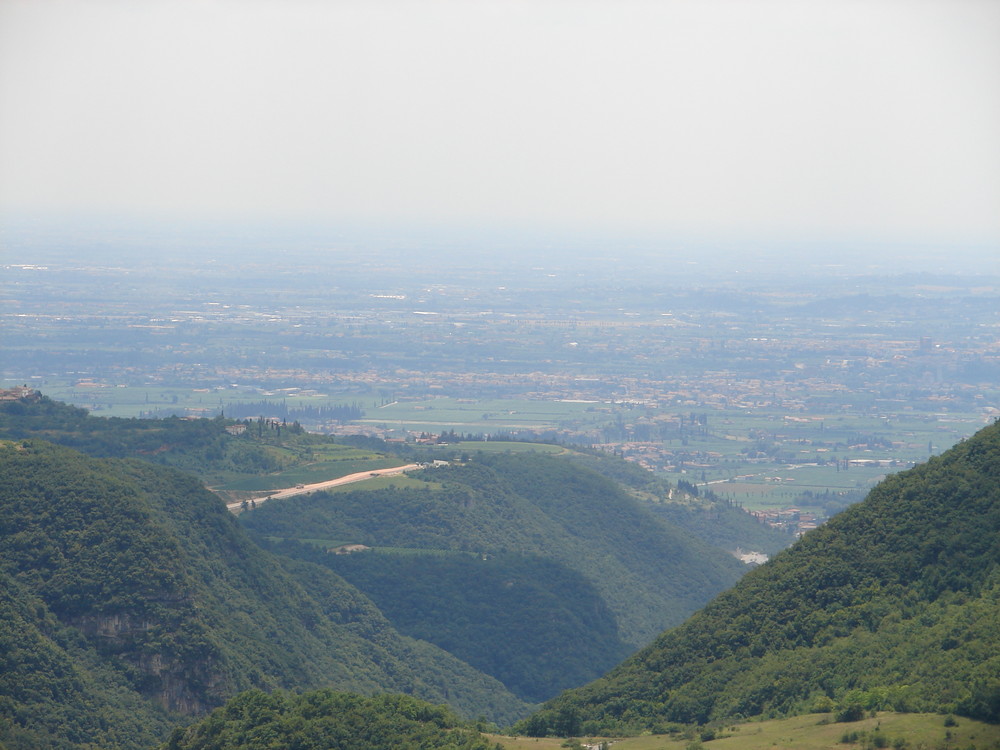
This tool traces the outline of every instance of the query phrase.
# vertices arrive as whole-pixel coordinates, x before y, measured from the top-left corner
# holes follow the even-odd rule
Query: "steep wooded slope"
[[[539,455],[528,461],[514,454],[501,454],[480,459],[505,480],[517,495],[524,498],[560,528],[567,552],[550,546],[548,555],[574,566],[594,582],[621,623],[623,636],[629,643],[644,644],[662,628],[680,622],[719,591],[727,588],[746,572],[746,567],[724,552],[714,548],[676,526],[656,518],[615,483],[596,473],[555,457]]]
[[[667,625],[678,623],[714,594],[737,580],[746,568],[734,558],[655,518],[614,482],[574,463],[538,453],[480,455],[466,464],[431,469],[412,475],[426,480],[425,487],[322,493],[263,504],[240,520],[261,536],[423,550],[445,550],[450,554],[437,560],[368,552],[342,562],[329,555],[325,563],[372,595],[403,631],[428,638],[515,687],[525,699],[547,697],[576,680],[592,678],[621,659],[624,644],[642,645]],[[571,633],[577,649],[553,648],[552,632]],[[427,596],[415,602],[416,591],[428,591]],[[544,627],[554,617],[560,620],[553,628]]]
[[[189,475],[137,461],[91,459],[72,450],[39,441],[0,444],[0,572],[5,578],[2,628],[4,668],[0,680],[0,739],[10,747],[69,746],[85,740],[109,746],[137,747],[166,727],[167,714],[200,714],[241,689],[330,685],[363,692],[386,690],[407,692],[436,701],[446,701],[472,716],[484,713],[498,721],[509,720],[525,707],[498,683],[431,645],[399,636],[368,599],[327,569],[282,560],[256,547],[216,497]]]
[[[601,680],[558,697],[520,727],[536,734],[655,727],[669,721],[700,722],[731,717],[809,710],[813,706],[893,707],[898,710],[950,710],[993,721],[1000,720],[1000,425],[994,424],[941,456],[885,480],[863,502],[848,509],[746,577],[681,626],[669,631]]]
[[[101,747],[147,747],[168,730],[169,722],[166,713],[147,702],[133,689],[124,675],[105,662],[81,637],[77,630],[62,625],[46,606],[15,578],[0,570],[0,747],[69,750],[91,743]]]
[[[606,672],[635,650],[619,640],[616,620],[595,587],[583,575],[561,563],[535,555],[500,554],[483,556],[468,554],[408,554],[404,553],[331,555],[316,546],[282,544],[280,550],[327,566],[366,593],[400,632],[435,644],[480,670],[496,677],[518,696],[533,703],[545,700],[567,688],[579,686]]]
[[[555,456],[520,454],[481,455],[468,464],[424,470],[419,476],[428,482],[427,488],[322,493],[266,504],[240,519],[257,533],[287,538],[326,538],[377,546],[454,550],[482,553],[528,553],[556,560],[582,573],[595,585],[617,618],[622,639],[637,646],[646,642],[666,626],[679,623],[714,594],[734,583],[747,568],[735,559],[654,517],[610,480]]]
[[[767,525],[734,504],[707,492],[700,492],[688,482],[686,490],[679,489],[686,484],[678,481],[676,487],[661,474],[648,471],[637,464],[600,451],[576,451],[568,455],[569,460],[592,469],[630,489],[645,507],[660,518],[731,554],[738,549],[762,552],[772,556],[790,545],[795,540],[789,534]]]

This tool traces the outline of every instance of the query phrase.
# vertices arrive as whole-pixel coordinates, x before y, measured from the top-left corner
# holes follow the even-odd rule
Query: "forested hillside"
[[[424,446],[390,445],[381,440],[359,436],[340,438],[306,433],[294,422],[285,425],[254,419],[240,421],[229,418],[189,419],[174,417],[151,419],[93,417],[85,410],[41,396],[33,400],[0,403],[0,439],[40,438],[72,447],[92,456],[141,459],[193,472],[214,488],[269,490],[365,470],[437,457],[459,456],[459,452]],[[772,554],[790,544],[790,537],[756,521],[752,516],[712,496],[692,497],[660,476],[611,454],[581,449],[565,452],[564,459],[595,471],[626,488],[654,514],[728,553],[738,548]],[[479,453],[467,443],[460,453]],[[227,428],[244,429],[237,436],[227,432]]]
[[[399,750],[403,748],[426,750],[493,750],[497,747],[443,706],[436,706],[404,695],[384,695],[369,697],[323,690],[297,695],[279,692],[269,694],[252,690],[236,697],[193,726],[175,732],[162,750],[245,750],[249,748],[313,748],[325,750]]]
[[[501,723],[515,718],[525,707],[498,683],[429,644],[400,636],[366,597],[325,568],[281,559],[256,547],[217,498],[191,476],[143,462],[90,458],[72,450],[40,441],[0,442],[0,574],[3,578],[0,626],[0,740],[12,748],[148,745],[180,716],[204,712],[242,689],[333,685],[363,692],[393,690],[451,704],[469,716],[486,715]]]
[[[98,654],[94,645],[86,642],[77,629],[63,625],[29,588],[3,570],[0,574],[0,747],[69,750],[92,745],[100,747],[148,747],[170,729],[170,716],[140,696],[127,677]]]
[[[211,485],[273,473],[337,456],[336,451],[365,459],[361,468],[349,468],[343,473],[403,463],[399,461],[384,462],[385,457],[366,451],[351,450],[328,437],[306,433],[297,423],[284,424],[257,419],[240,421],[218,417],[210,419],[192,419],[173,417],[154,419],[93,417],[85,410],[41,396],[34,400],[0,402],[0,438],[13,439],[38,438],[74,448],[95,457],[135,458],[180,469],[195,474]],[[237,430],[232,435],[226,428]]]
[[[641,646],[667,625],[676,624],[741,576],[746,568],[731,556],[654,517],[614,482],[562,458],[530,453],[478,455],[467,463],[425,470],[415,475],[425,486],[315,494],[267,504],[241,516],[241,521],[264,538],[309,541],[325,547],[353,543],[377,548],[345,559],[300,547],[282,549],[288,553],[304,555],[336,570],[370,594],[401,631],[424,637],[499,678],[529,701],[552,695],[559,689],[599,675],[619,660],[626,649]],[[554,645],[557,637],[568,637],[572,647]],[[431,551],[444,551],[446,556],[428,557]]]
[[[576,451],[568,456],[569,460],[592,469],[628,488],[645,507],[660,518],[729,553],[737,550],[762,552],[772,556],[795,541],[793,537],[760,521],[739,507],[708,492],[700,491],[690,483],[679,481],[675,485],[667,481],[663,475],[646,470],[637,464],[603,452]]]
[[[331,555],[317,546],[288,543],[278,546],[280,551],[325,565],[365,592],[400,632],[436,644],[476,668],[499,679],[507,688],[527,701],[540,702],[569,687],[579,686],[610,670],[635,649],[620,640],[616,619],[592,583],[573,568],[537,555],[501,554],[497,555],[449,554],[414,554],[407,552]]]
[[[705,722],[736,717],[835,708],[847,717],[871,709],[952,711],[991,721],[1000,721],[1000,425],[994,424],[941,456],[885,480],[867,497],[747,576],[680,627],[666,632],[603,679],[554,699],[519,728],[537,734],[635,730],[662,727],[667,722]]]

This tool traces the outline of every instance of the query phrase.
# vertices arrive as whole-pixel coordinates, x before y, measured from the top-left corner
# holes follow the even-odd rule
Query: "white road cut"
[[[378,477],[396,475],[422,467],[415,463],[402,466],[365,471],[347,475],[334,479],[311,484],[300,485],[295,487],[274,491],[263,498],[255,499],[254,504],[258,505],[269,500],[286,498],[318,491],[333,487],[362,481]],[[233,513],[239,512],[243,506],[243,501],[227,503],[227,508]]]

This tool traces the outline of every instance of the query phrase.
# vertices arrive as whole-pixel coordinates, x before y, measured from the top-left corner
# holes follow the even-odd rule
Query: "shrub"
[[[866,714],[865,708],[857,703],[843,707],[836,715],[836,722],[854,722],[865,718]]]

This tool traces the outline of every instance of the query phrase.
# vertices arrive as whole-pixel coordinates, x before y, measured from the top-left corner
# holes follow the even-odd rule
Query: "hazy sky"
[[[235,220],[271,218],[564,228],[663,234],[984,242],[1000,249],[1000,2],[996,0],[399,0],[0,0],[0,211],[9,216],[40,212],[113,213]]]

